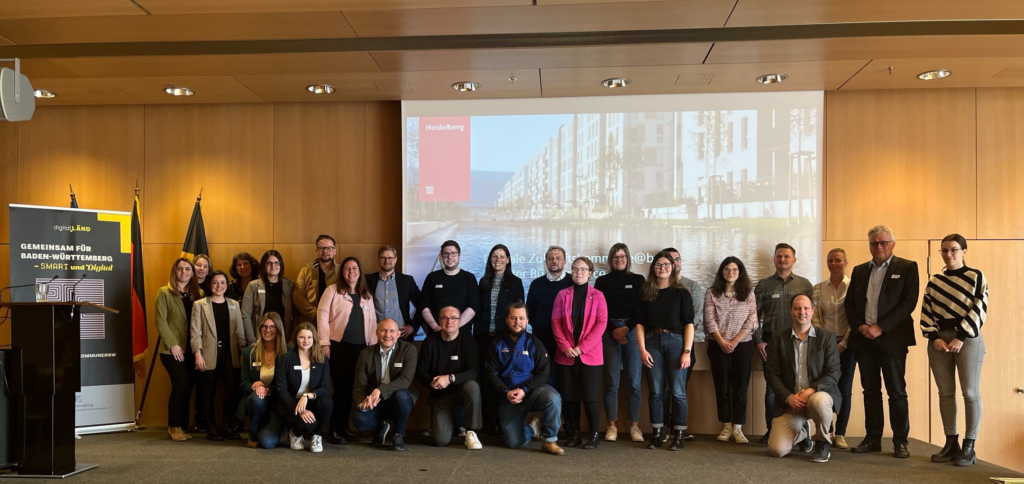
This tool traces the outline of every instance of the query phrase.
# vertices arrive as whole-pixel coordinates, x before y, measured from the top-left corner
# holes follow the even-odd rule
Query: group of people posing
[[[619,439],[619,387],[624,381],[628,438],[651,449],[683,450],[688,437],[687,386],[695,360],[694,341],[705,339],[715,390],[721,442],[749,443],[743,431],[752,361],[760,358],[764,370],[767,434],[760,439],[776,457],[798,448],[816,462],[828,462],[832,446],[845,450],[854,370],[859,365],[864,395],[866,436],[851,452],[880,452],[884,424],[882,386],[888,395],[894,457],[908,458],[909,419],[905,377],[907,350],[916,343],[913,317],[920,289],[917,263],[892,255],[897,241],[891,229],[879,225],[867,233],[872,260],[856,266],[848,277],[846,250],[837,247],[827,254],[828,279],[815,285],[793,273],[797,249],[782,242],[774,248],[775,273],[754,283],[740,258],[722,259],[709,289],[682,275],[680,252],[670,247],[655,254],[647,277],[631,272],[631,252],[624,243],[613,244],[606,259],[610,271],[594,280],[595,263],[583,256],[567,264],[564,248],[550,246],[545,257],[546,274],[531,282],[527,298],[522,280],[513,273],[509,248],[499,244],[491,249],[482,278],[460,268],[461,247],[449,239],[440,248],[441,268],[427,275],[421,289],[411,276],[396,271],[398,251],[387,245],[378,250],[379,272],[364,274],[360,261],[351,256],[336,264],[334,238],[323,234],[316,239],[316,259],[301,269],[295,282],[284,277],[284,260],[277,250],[268,250],[259,261],[247,253],[235,255],[229,275],[213,269],[207,255],[177,259],[155,303],[161,360],[172,382],[167,418],[171,441],[188,441],[189,401],[196,387],[196,428],[212,440],[238,439],[247,417],[249,447],[273,448],[286,439],[292,449],[322,452],[323,443],[344,444],[358,436],[350,430],[375,431],[372,443],[404,451],[407,420],[421,392],[414,380],[425,390],[430,411],[429,439],[443,447],[458,435],[469,450],[482,448],[478,434],[501,435],[508,446],[517,449],[538,438],[544,452],[561,456],[565,447],[597,448],[600,444],[599,400],[604,400],[607,442]],[[968,241],[954,233],[941,241],[943,271],[931,277],[926,288],[919,327],[926,339],[948,442],[931,460],[965,466],[976,462],[974,447],[981,419],[980,372],[986,349],[980,332],[987,310],[987,286],[982,272],[963,265]],[[639,427],[642,377],[647,380],[651,435],[645,436]],[[966,407],[967,431],[962,442],[956,432],[958,374]],[[214,402],[219,382],[223,388],[222,425],[216,424]],[[418,348],[412,338],[422,329],[427,335]]]

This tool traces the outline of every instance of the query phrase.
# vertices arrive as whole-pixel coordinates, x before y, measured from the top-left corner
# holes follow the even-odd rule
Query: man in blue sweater
[[[547,384],[548,377],[549,355],[543,344],[532,335],[525,332],[528,322],[527,310],[524,303],[516,302],[509,306],[507,320],[508,332],[492,342],[488,351],[486,363],[487,376],[500,393],[499,418],[506,444],[511,448],[521,448],[538,436],[543,440],[542,450],[552,455],[564,455],[564,450],[556,444],[557,434],[560,424],[561,398],[557,391]],[[526,416],[532,412],[542,412],[541,422],[534,418],[526,423]]]

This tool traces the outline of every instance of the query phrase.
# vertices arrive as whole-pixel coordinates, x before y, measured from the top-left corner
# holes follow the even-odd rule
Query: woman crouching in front
[[[258,329],[259,336],[256,343],[242,350],[241,363],[241,389],[245,405],[239,409],[238,419],[247,414],[250,420],[247,446],[252,448],[259,447],[270,449],[277,446],[282,436],[284,424],[277,412],[278,395],[274,385],[278,359],[293,348],[286,348],[283,323],[281,317],[275,312],[268,312],[261,317]]]
[[[293,450],[304,450],[305,440],[310,439],[310,452],[323,452],[322,439],[333,410],[333,402],[328,395],[330,384],[330,369],[319,342],[319,337],[314,326],[308,323],[302,323],[297,329],[295,337],[295,350],[289,352],[279,359],[275,373],[275,385],[279,397],[278,410],[289,430],[290,445]]]

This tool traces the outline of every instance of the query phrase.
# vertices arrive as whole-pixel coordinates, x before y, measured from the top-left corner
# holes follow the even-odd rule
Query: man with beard
[[[412,276],[397,272],[397,250],[391,246],[385,245],[378,249],[379,273],[366,274],[366,282],[373,297],[377,320],[392,319],[398,323],[402,339],[412,341],[419,328],[420,318],[416,317],[416,313],[411,310],[412,306],[418,304],[421,296],[420,290]]]
[[[531,282],[527,296],[526,304],[527,310],[531,317],[533,335],[541,341],[545,348],[556,348],[553,333],[551,327],[551,317],[555,298],[558,292],[572,285],[571,277],[567,277],[564,268],[566,261],[565,250],[558,246],[550,246],[546,253],[545,259],[546,275],[536,278]],[[553,374],[548,376],[553,378]]]
[[[461,315],[460,327],[470,323],[480,305],[479,300],[479,291],[476,277],[473,273],[463,270],[459,267],[461,252],[459,244],[453,240],[447,240],[441,245],[440,257],[442,264],[442,269],[432,272],[425,278],[421,296],[420,311],[428,333],[441,331],[441,327],[437,322],[442,308],[452,306],[459,310]]]
[[[340,272],[334,258],[336,254],[336,248],[334,238],[329,235],[319,235],[315,241],[317,259],[302,267],[295,281],[295,286],[293,292],[293,304],[300,316],[299,323],[306,322],[317,325],[316,312],[321,297],[327,287],[336,283]],[[281,335],[286,338],[292,335]]]

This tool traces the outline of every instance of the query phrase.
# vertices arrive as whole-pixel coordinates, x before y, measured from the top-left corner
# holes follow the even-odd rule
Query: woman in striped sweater
[[[926,288],[920,322],[923,334],[931,342],[928,348],[929,360],[939,394],[940,411],[947,442],[940,452],[931,456],[932,462],[952,462],[958,466],[969,466],[976,462],[974,446],[981,420],[982,404],[979,391],[981,370],[986,350],[980,331],[986,316],[988,300],[987,284],[982,271],[965,266],[963,259],[967,249],[967,241],[960,234],[951,234],[942,239],[940,252],[945,265],[943,272],[932,276]],[[966,433],[961,448],[956,431],[957,407],[955,381],[958,373],[965,403]]]

